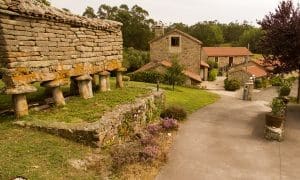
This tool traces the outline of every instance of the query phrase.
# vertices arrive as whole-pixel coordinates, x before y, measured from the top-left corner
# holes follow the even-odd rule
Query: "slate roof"
[[[207,56],[221,57],[228,56],[249,56],[253,55],[247,48],[243,47],[203,47],[203,50]]]
[[[150,43],[154,42],[163,38],[170,35],[171,34],[175,32],[190,39],[191,40],[201,45],[202,44],[203,44],[201,41],[194,37],[188,34],[177,29],[174,29],[164,34],[163,36],[157,37],[150,41],[148,42]]]
[[[32,0],[0,0],[0,13],[4,14],[34,18],[49,20],[56,22],[60,22],[78,26],[81,27],[86,27],[106,30],[110,30],[119,29],[122,25],[122,23],[114,21],[101,19],[97,18],[89,18],[73,14],[69,12],[53,7],[42,4]]]

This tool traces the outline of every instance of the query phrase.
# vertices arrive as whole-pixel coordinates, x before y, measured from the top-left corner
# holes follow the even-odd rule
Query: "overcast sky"
[[[69,8],[73,13],[81,15],[87,6],[91,6],[97,11],[100,4],[107,4],[113,6],[122,4],[126,4],[130,7],[136,4],[140,6],[149,12],[151,18],[157,21],[160,20],[167,24],[169,23],[180,22],[191,25],[200,21],[218,20],[220,22],[226,23],[235,21],[242,22],[246,20],[253,25],[256,25],[257,20],[260,20],[271,11],[273,12],[281,0],[50,0],[53,6],[60,8]],[[300,1],[299,0],[293,0],[295,4]]]

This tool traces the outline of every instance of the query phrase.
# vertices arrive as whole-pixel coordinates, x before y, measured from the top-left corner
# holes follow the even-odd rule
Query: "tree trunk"
[[[297,103],[300,104],[300,66],[299,64],[298,73],[298,90],[297,99]]]

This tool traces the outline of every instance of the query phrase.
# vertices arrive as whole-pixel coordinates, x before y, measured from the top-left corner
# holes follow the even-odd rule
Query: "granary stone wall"
[[[7,94],[22,94],[32,92],[37,90],[29,84],[36,82],[43,82],[43,84],[52,88],[68,83],[72,76],[78,81],[91,81],[91,75],[100,74],[107,75],[107,71],[114,71],[122,68],[122,42],[121,23],[102,19],[91,19],[74,15],[59,9],[53,7],[49,7],[31,0],[0,0],[0,68],[6,88],[2,91]],[[79,92],[90,91],[85,87],[89,87],[88,83],[79,84]],[[91,97],[87,94],[86,98]],[[116,79],[120,80],[120,77]]]
[[[179,61],[186,69],[195,73],[198,74],[200,73],[200,60],[201,44],[181,34],[176,31],[173,31],[173,32],[157,40],[150,43],[150,57],[151,61],[156,61],[171,60],[175,57],[177,57]],[[179,47],[172,47],[171,44],[171,37],[180,37],[180,43]]]

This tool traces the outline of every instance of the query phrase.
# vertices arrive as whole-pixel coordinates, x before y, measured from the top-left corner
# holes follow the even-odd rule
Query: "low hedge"
[[[224,82],[224,86],[225,90],[230,91],[234,91],[240,89],[241,83],[239,81],[235,79],[230,79],[232,80],[225,79]]]
[[[209,71],[208,81],[215,81],[218,74],[218,69],[213,69]]]
[[[164,80],[164,75],[158,72],[154,71],[144,71],[140,72],[126,74],[130,77],[130,80],[135,81],[141,82],[156,83],[158,79],[160,82]]]

